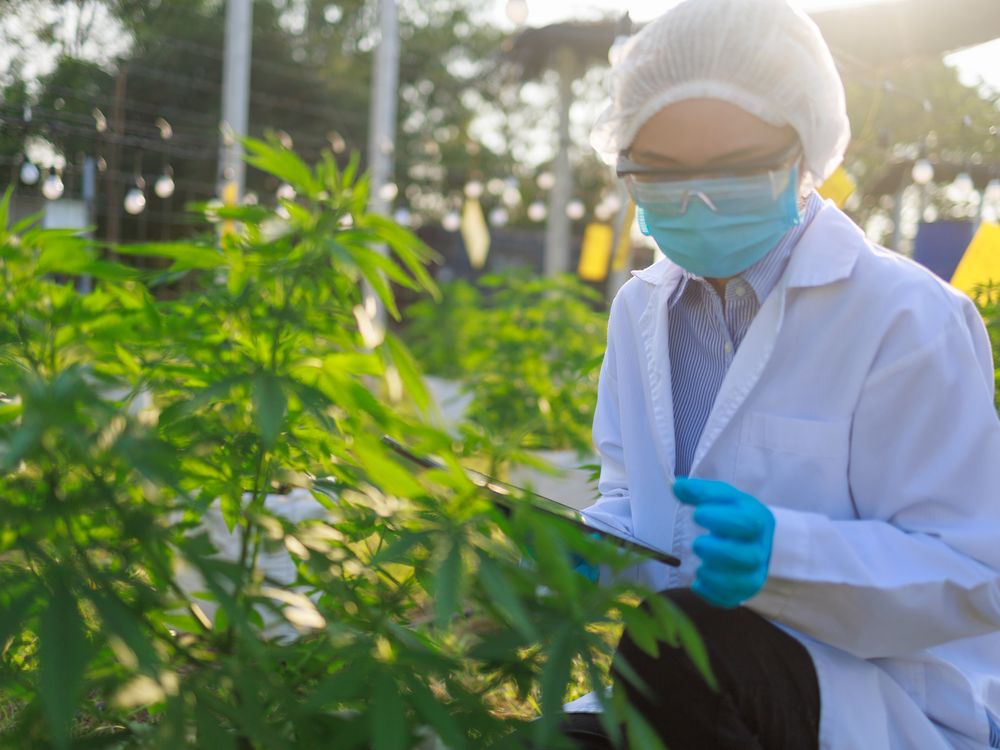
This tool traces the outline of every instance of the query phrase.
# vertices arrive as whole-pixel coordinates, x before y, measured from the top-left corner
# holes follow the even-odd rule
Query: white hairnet
[[[674,102],[695,98],[713,98],[727,101],[776,126],[793,126],[803,145],[806,171],[819,183],[826,179],[842,161],[850,136],[843,85],[829,49],[814,22],[786,0],[685,0],[642,29],[624,46],[621,57],[611,72],[611,103],[595,123],[590,142],[608,164],[630,146],[642,125],[662,108]]]

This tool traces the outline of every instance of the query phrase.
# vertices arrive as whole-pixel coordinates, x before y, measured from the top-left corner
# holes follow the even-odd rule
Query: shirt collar
[[[808,228],[813,219],[823,206],[823,201],[814,190],[806,199],[801,216],[801,221],[787,232],[776,246],[761,259],[737,276],[753,289],[759,304],[762,304],[777,283],[788,264],[792,251]],[[680,300],[692,281],[707,283],[704,278],[696,275],[676,265],[679,280],[668,301],[668,305],[672,306]],[[637,276],[641,272],[632,272]],[[672,263],[668,260],[660,262]]]

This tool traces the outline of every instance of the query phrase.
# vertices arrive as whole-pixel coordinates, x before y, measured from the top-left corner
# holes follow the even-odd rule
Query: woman
[[[618,651],[619,684],[671,750],[690,748],[894,748],[919,750],[1000,747],[1000,424],[993,406],[993,360],[983,324],[970,300],[906,259],[871,244],[846,216],[811,190],[840,164],[850,136],[842,86],[829,51],[814,23],[784,0],[686,0],[635,35],[613,71],[613,100],[594,130],[593,145],[618,169],[638,207],[640,225],[667,257],[629,280],[613,302],[593,436],[601,457],[600,499],[587,513],[684,559],[679,570],[651,563],[629,573],[683,608],[702,631],[721,690],[710,691],[682,651],[663,646],[657,659],[648,656],[625,634]],[[597,724],[592,717],[568,716],[569,733],[582,738]],[[641,690],[620,674],[634,672],[649,689]]]

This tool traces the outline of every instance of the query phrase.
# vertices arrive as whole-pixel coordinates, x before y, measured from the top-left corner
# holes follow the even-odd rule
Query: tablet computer
[[[675,567],[682,563],[677,557],[651,546],[635,537],[590,517],[573,507],[467,468],[466,472],[473,482],[487,492],[490,498],[502,512],[509,513],[516,506],[527,507],[535,511],[560,518],[579,527],[589,533],[596,533],[620,546],[662,563]],[[403,458],[423,468],[444,468],[441,464],[429,457],[419,455],[389,436],[383,436],[382,441]]]

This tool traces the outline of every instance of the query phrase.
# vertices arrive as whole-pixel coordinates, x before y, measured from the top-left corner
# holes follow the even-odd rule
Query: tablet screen
[[[619,545],[668,565],[676,567],[680,565],[680,560],[671,554],[650,546],[632,535],[592,518],[570,506],[470,469],[464,469],[471,480],[478,486],[486,490],[495,504],[503,511],[508,511],[518,505],[527,506],[534,510],[564,519],[590,532],[595,532]],[[383,436],[383,442],[404,458],[424,468],[441,468],[441,464],[428,457],[416,455],[408,448],[389,436]]]

